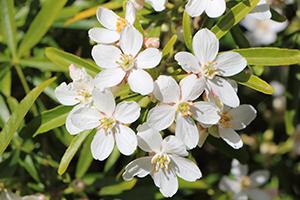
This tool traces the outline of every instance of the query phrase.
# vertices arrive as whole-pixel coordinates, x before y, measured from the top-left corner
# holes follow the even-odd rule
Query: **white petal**
[[[235,75],[239,73],[245,69],[247,65],[247,60],[238,53],[234,52],[226,52],[218,55],[216,61],[216,67],[218,68],[218,72],[219,72],[221,76],[227,77]]]
[[[125,19],[132,25],[134,24],[136,17],[136,10],[133,3],[129,0],[126,5],[126,10]]]
[[[116,68],[114,69],[106,69],[97,74],[95,78],[95,83],[97,88],[102,89],[109,88],[117,85],[120,84],[125,77],[126,73],[120,68]]]
[[[257,5],[255,9],[253,9],[249,15],[250,15],[255,18],[259,20],[264,20],[271,19],[272,15],[271,13],[269,4],[264,0],[260,0],[260,1]]]
[[[83,130],[75,126],[72,121],[72,116],[74,112],[75,112],[83,106],[79,105],[77,106],[75,106],[68,115],[66,119],[66,123],[65,123],[67,131],[72,135],[76,135],[83,131]]]
[[[128,155],[126,156],[133,154],[137,147],[137,138],[135,133],[132,129],[128,127],[123,125],[119,125],[116,129],[115,135],[116,143],[118,147],[118,148],[123,155]]]
[[[208,81],[209,86],[211,91],[221,100],[221,102],[228,106],[233,107],[238,107],[240,103],[239,99],[235,90],[229,82],[224,79],[219,77],[215,77],[214,79]]]
[[[271,200],[272,198],[268,193],[263,191],[259,189],[251,189],[247,191],[248,196],[252,199],[256,200],[260,199],[265,200]]]
[[[138,145],[143,151],[148,152],[159,152],[161,147],[162,142],[163,140],[161,134],[153,128],[149,127],[147,123],[144,123],[137,128],[138,134],[137,132]]]
[[[200,71],[200,65],[196,57],[192,54],[188,52],[180,52],[176,53],[176,54],[174,58],[178,63],[186,72],[191,73],[191,72],[195,73],[199,73]]]
[[[79,103],[80,102],[77,98],[76,100],[77,95],[75,89],[74,91],[73,85],[72,83],[67,85],[66,83],[61,83],[55,90],[55,95],[59,102],[64,105],[69,106],[75,105]]]
[[[69,67],[69,74],[71,78],[74,82],[77,81],[82,81],[87,80],[92,78],[89,76],[84,68],[78,68],[73,64],[72,63]]]
[[[266,183],[268,180],[270,176],[270,172],[266,170],[260,170],[256,171],[250,175],[251,182],[251,186],[254,187],[258,187]]]
[[[123,101],[117,105],[116,110],[114,115],[115,119],[122,123],[127,124],[133,123],[135,121],[139,118],[141,109],[138,103],[134,102],[129,102]]]
[[[161,170],[152,174],[151,175],[153,179],[156,186],[159,187],[160,191],[164,197],[171,197],[177,192],[178,188],[178,181],[175,172],[171,169],[165,171]]]
[[[255,119],[257,111],[250,105],[242,105],[240,106],[232,109],[228,111],[229,116],[231,116],[230,124],[232,128],[236,130],[240,130],[245,128]]]
[[[132,91],[138,93],[142,95],[147,95],[153,92],[154,86],[153,80],[149,73],[141,69],[135,69],[137,70],[132,70],[128,78],[128,83]]]
[[[188,153],[184,144],[180,139],[172,135],[170,135],[163,140],[162,144],[163,152],[174,155],[176,155],[184,157],[188,155]]]
[[[212,18],[216,18],[222,16],[226,9],[226,4],[225,0],[209,0],[206,7],[205,11],[208,16]]]
[[[219,186],[220,190],[224,191],[225,192],[229,192],[238,193],[242,190],[241,185],[239,181],[230,179],[227,177],[222,177],[221,182],[220,180]]]
[[[158,49],[154,48],[148,48],[146,49],[140,53],[139,54],[136,59],[136,64],[137,68],[146,69],[154,68],[154,67],[158,66],[162,58],[162,54]]]
[[[206,86],[204,78],[198,78],[196,75],[192,74],[191,74],[180,81],[181,95],[181,100],[184,101],[193,101],[199,97],[203,92]]]
[[[170,76],[160,75],[154,84],[154,91],[153,91],[155,98],[164,103],[175,103],[179,101],[180,97],[180,88],[176,81]]]
[[[202,177],[202,174],[200,170],[196,164],[188,159],[177,156],[172,155],[171,158],[174,161],[175,165],[175,171],[178,176],[183,179],[190,182],[193,182]]]
[[[240,137],[233,129],[229,128],[224,128],[219,126],[219,133],[221,138],[228,144],[235,149],[239,149],[243,146],[243,142]]]
[[[206,8],[207,6],[207,0],[189,0],[185,7],[186,12],[192,17],[196,17],[201,15]]]
[[[243,191],[242,191],[238,193],[233,195],[233,199],[236,200],[248,200],[249,198],[247,194],[248,193],[246,193]]]
[[[103,90],[95,89],[93,93],[93,101],[96,108],[100,111],[104,113],[106,114],[104,115],[110,116],[108,117],[113,116],[112,115],[115,110],[116,105],[114,97],[111,91],[107,90],[101,91]]]
[[[206,64],[206,63],[214,61],[218,53],[219,49],[219,42],[214,33],[213,33],[209,30],[205,28],[198,31],[195,35],[193,39],[193,47],[194,53],[201,64]]]
[[[173,106],[165,105],[159,105],[150,110],[148,114],[147,121],[148,125],[153,128],[160,131],[161,130],[163,130],[171,126],[175,119],[175,116],[176,110]]]
[[[124,180],[129,181],[133,179],[136,176],[140,178],[142,178],[148,175],[150,172],[152,168],[151,159],[151,157],[141,157],[143,158],[139,158],[131,162],[125,167],[125,171],[122,176]]]
[[[119,40],[120,38],[120,34],[116,31],[103,28],[91,28],[88,33],[91,40],[95,41],[97,43],[106,44],[110,44],[115,42]]]
[[[236,177],[239,178],[247,175],[248,173],[248,167],[249,166],[240,164],[238,160],[237,159],[233,159],[231,166],[231,171],[230,173]]]
[[[98,21],[102,24],[101,25],[108,29],[112,30],[116,30],[117,26],[116,28],[117,21],[119,17],[118,15],[117,15],[112,11],[108,9],[101,7],[97,10],[97,13],[96,13]]]
[[[116,47],[111,45],[107,45],[97,44],[99,45],[95,45],[92,49],[92,56],[97,65],[102,68],[115,68],[119,67],[119,64],[117,62],[120,60],[122,52]]]
[[[102,129],[103,130],[99,130],[94,137],[94,138],[91,144],[91,151],[94,159],[102,161],[106,159],[111,153],[113,151],[115,140],[114,142],[114,137],[112,133],[104,133],[106,132]]]
[[[120,41],[120,46],[124,54],[133,56],[134,57],[136,56],[141,49],[142,47],[143,41],[143,37],[141,33],[136,29],[132,26],[129,26],[125,27],[121,34]]]
[[[160,12],[164,10],[165,9],[165,5],[167,1],[168,0],[145,0],[145,2],[149,3],[153,8],[155,11]]]
[[[220,117],[218,113],[219,110],[218,109],[214,104],[209,102],[199,101],[200,102],[195,102],[191,108],[191,110],[193,114],[193,118],[199,122],[204,124],[211,125],[218,123],[218,122],[220,119]]]
[[[99,121],[101,118],[101,113],[95,109],[86,107],[84,107],[75,111],[72,115],[71,120],[74,125],[80,129],[85,130],[89,130],[97,127],[100,125]]]
[[[188,149],[192,149],[196,147],[198,143],[199,139],[199,135],[197,127],[195,123],[192,118],[188,117],[184,117],[180,114],[177,114],[176,124],[176,128],[175,135],[186,145]]]

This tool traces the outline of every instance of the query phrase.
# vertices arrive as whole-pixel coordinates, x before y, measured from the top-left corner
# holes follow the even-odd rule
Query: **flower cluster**
[[[125,18],[120,17],[112,11],[105,8],[99,8],[96,16],[103,28],[92,28],[89,32],[90,39],[97,43],[93,48],[91,53],[94,60],[102,70],[94,79],[83,70],[70,65],[70,76],[74,82],[68,84],[64,83],[57,87],[55,93],[58,100],[64,105],[74,107],[67,117],[66,124],[67,130],[74,135],[86,130],[97,130],[91,145],[91,149],[94,159],[102,161],[109,157],[115,145],[124,156],[132,155],[138,147],[149,154],[145,157],[138,158],[127,165],[123,174],[124,180],[130,180],[136,176],[140,178],[150,175],[162,194],[167,197],[173,196],[178,188],[177,176],[187,181],[195,181],[202,176],[201,171],[195,163],[186,158],[189,150],[203,145],[208,134],[223,139],[226,143],[235,149],[241,148],[243,143],[237,131],[243,129],[253,121],[256,116],[256,110],[250,105],[241,105],[237,92],[237,84],[229,78],[239,73],[247,67],[247,61],[239,53],[233,52],[219,53],[219,42],[216,36],[210,30],[203,28],[194,35],[192,44],[193,52],[177,52],[174,58],[177,63],[186,72],[178,83],[176,78],[168,75],[161,75],[154,81],[150,72],[161,64],[162,54],[157,45],[160,41],[149,42],[134,26],[137,8],[142,8],[144,1],[135,0],[127,2]],[[137,102],[131,101],[122,101],[117,104],[113,92],[115,87],[121,84],[128,84],[132,92],[145,96],[149,96],[156,105],[150,109],[145,120],[140,120],[141,108]],[[225,0],[189,0],[185,8],[192,17],[199,16],[204,12],[210,17],[220,17],[225,11],[226,7]],[[165,10],[166,0],[146,0],[157,11]],[[172,124],[175,124],[175,135],[170,135],[163,138],[166,133],[166,129],[172,130]],[[130,125],[135,122],[140,124],[135,132]],[[147,41],[147,45],[142,44]]]

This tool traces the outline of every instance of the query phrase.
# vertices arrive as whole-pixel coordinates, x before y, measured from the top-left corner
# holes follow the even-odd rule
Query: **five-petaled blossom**
[[[231,109],[225,106],[222,110],[219,111],[220,119],[217,125],[217,130],[213,129],[209,129],[208,133],[204,131],[203,132],[200,136],[199,144],[197,144],[201,147],[205,141],[209,133],[214,136],[222,138],[225,142],[235,149],[239,149],[243,146],[243,142],[240,137],[236,130],[241,130],[245,128],[255,119],[257,111],[250,105],[245,104],[243,105],[238,106],[240,107],[233,108]]]
[[[186,12],[192,17],[195,17],[200,16],[204,11],[209,17],[213,18],[215,18],[219,17],[225,12],[226,8],[226,4],[225,0],[189,0],[185,7]]]
[[[139,93],[143,95],[147,95],[153,91],[153,80],[151,76],[144,69],[150,69],[156,67],[160,62],[162,57],[162,53],[156,48],[148,48],[140,52],[143,44],[143,37],[141,33],[132,26],[127,26],[123,31],[121,35],[120,42],[120,49],[115,46],[111,45],[107,45],[99,44],[94,46],[92,50],[92,56],[98,66],[105,68],[96,76],[95,81],[96,87],[102,88],[106,88],[115,86],[121,83],[125,79],[127,80],[132,91]]]
[[[88,33],[91,40],[95,41],[96,43],[105,44],[110,44],[119,41],[121,33],[126,26],[133,25],[136,17],[136,11],[134,6],[132,2],[128,0],[126,7],[126,11],[125,18],[123,18],[114,13],[113,11],[106,8],[100,7],[97,11],[96,15],[98,20],[103,27],[97,27],[90,29]]]
[[[218,54],[219,48],[219,41],[213,33],[207,29],[202,29],[196,33],[193,39],[193,50],[195,55],[188,52],[180,52],[175,55],[175,59],[182,67],[186,72],[195,74],[196,75],[205,82],[206,88],[209,91],[213,93],[220,98],[221,102],[231,107],[235,107],[239,106],[240,102],[235,90],[232,86],[227,80],[221,77],[229,77],[235,75],[244,70],[247,65],[246,59],[242,57],[239,53],[233,52],[226,52]]]
[[[91,144],[91,149],[94,159],[99,160],[105,160],[111,153],[114,147],[115,143],[122,154],[127,155],[131,155],[135,150],[137,146],[137,140],[135,132],[125,124],[131,124],[139,118],[141,109],[139,105],[135,102],[128,102],[124,101],[116,105],[113,94],[108,90],[100,91],[102,90],[95,89],[93,93],[93,98],[94,106],[89,108],[87,107],[81,108],[74,112],[71,118],[74,125],[83,130],[90,130],[96,128],[97,132]]]
[[[259,187],[266,183],[270,176],[269,171],[265,170],[260,170],[256,171],[249,176],[247,175],[248,173],[248,166],[246,165],[241,165],[237,160],[233,160],[232,163],[231,173],[232,177],[228,177],[226,176],[222,178],[219,184],[219,188],[223,191],[225,192],[229,192],[233,194],[233,199],[236,200],[247,200],[249,196],[252,200],[271,200],[271,196],[267,193],[264,191],[258,188]]]
[[[82,107],[88,107],[91,105],[92,101],[92,93],[94,89],[94,81],[92,77],[83,69],[76,68],[73,64],[69,66],[70,76],[73,81],[73,82],[67,84],[64,82],[58,86],[55,90],[55,95],[59,102],[64,105],[67,106],[75,106],[72,110],[68,115],[66,121],[66,127],[68,131],[71,135],[77,134],[83,130],[73,125],[71,118],[72,114],[77,110]]]
[[[167,4],[167,0],[131,0],[134,4],[137,10],[138,9],[142,9],[144,7],[144,3],[148,3],[152,6],[155,11],[159,12],[163,11],[166,7],[164,6]]]
[[[160,102],[160,104],[149,111],[147,122],[149,126],[158,130],[163,130],[169,127],[176,119],[176,126],[175,135],[190,149],[194,148],[197,146],[199,139],[199,135],[197,127],[193,119],[203,124],[210,125],[216,124],[220,118],[218,114],[218,109],[213,103],[201,101],[193,102],[203,93],[205,85],[198,79],[196,75],[192,75],[188,76],[182,80],[178,86],[177,82],[172,77],[161,75],[155,82],[154,95]]]
[[[138,144],[140,148],[144,151],[149,153],[149,156],[136,159],[130,163],[125,167],[125,171],[123,175],[124,180],[132,180],[134,176],[142,178],[150,174],[154,181],[155,185],[159,188],[161,193],[166,197],[170,197],[174,195],[178,189],[178,183],[177,176],[187,181],[193,182],[202,177],[201,172],[198,167],[195,163],[183,157],[189,156],[185,146],[177,137],[173,136],[168,136],[163,140],[159,132],[152,129],[146,124],[142,124],[138,129]]]

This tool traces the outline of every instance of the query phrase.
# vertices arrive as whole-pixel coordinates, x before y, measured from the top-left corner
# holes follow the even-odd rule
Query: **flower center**
[[[117,65],[118,63],[124,71],[128,71],[132,69],[135,65],[135,61],[134,57],[130,55],[122,54],[122,55],[119,61],[117,61]]]
[[[231,116],[227,113],[223,113],[221,116],[221,118],[219,122],[224,128],[230,128],[231,126],[230,122],[231,120]]]
[[[205,77],[209,79],[213,79],[215,76],[219,74],[219,73],[216,67],[215,68],[216,63],[214,62],[209,62],[207,63],[202,66],[203,70],[203,73]]]
[[[177,108],[177,112],[179,112],[183,115],[181,116],[188,116],[192,115],[191,111],[190,110],[190,104],[186,102],[182,103],[180,103]]]
[[[81,103],[85,103],[90,101],[92,97],[91,93],[87,90],[85,89],[79,89],[77,92],[78,97],[77,98]]]
[[[117,121],[111,118],[107,118],[105,117],[101,119],[100,122],[100,128],[104,129],[106,131],[110,130],[115,126],[116,122]]]
[[[118,33],[119,31],[119,33],[126,27],[127,23],[126,19],[119,17],[117,20],[116,25],[116,29]]]
[[[169,156],[167,154],[161,153],[163,154],[159,153],[161,154],[155,154],[151,160],[151,163],[154,167],[155,172],[157,172],[161,169],[165,169],[167,170],[169,169],[169,165],[171,161]]]
[[[240,181],[241,187],[245,189],[245,188],[249,188],[251,185],[251,179],[247,176],[245,176],[241,178],[241,183]]]

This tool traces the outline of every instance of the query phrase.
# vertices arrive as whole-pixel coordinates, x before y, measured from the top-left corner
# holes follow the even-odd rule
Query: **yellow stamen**
[[[184,103],[180,103],[177,108],[177,112],[179,112],[183,115],[181,116],[191,116],[192,114],[190,110],[190,104],[186,102],[182,102]]]
[[[126,19],[119,17],[116,23],[116,26],[117,32],[120,32],[126,27],[127,23]]]
[[[107,118],[105,117],[101,119],[100,122],[100,127],[106,131],[110,130],[110,129],[114,128],[115,124],[116,124],[116,120],[115,120],[111,118]]]
[[[221,116],[221,118],[219,122],[224,128],[230,128],[231,126],[231,122],[230,124],[231,118],[231,116],[227,113],[223,113]]]
[[[168,155],[166,154],[155,154],[151,160],[151,164],[153,165],[155,173],[156,172],[157,172],[161,169],[169,170],[167,169],[169,169],[169,165],[171,161]]]
[[[216,67],[215,68],[216,63],[214,62],[209,62],[203,65],[202,66],[204,76],[209,79],[213,79],[216,75],[219,75],[219,73]]]
[[[117,61],[117,64],[121,66],[124,71],[128,71],[132,69],[135,65],[135,61],[134,57],[130,55],[122,54],[122,55],[119,61]]]
[[[241,178],[241,183],[240,183],[242,187],[242,188],[246,189],[244,188],[249,188],[250,187],[252,183],[250,182],[252,182],[250,178],[247,176],[245,176]]]

